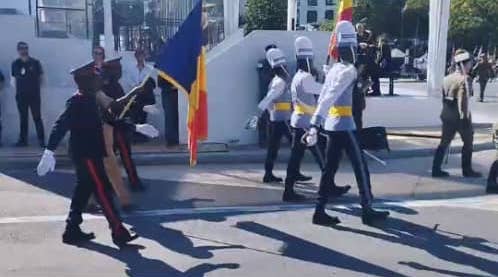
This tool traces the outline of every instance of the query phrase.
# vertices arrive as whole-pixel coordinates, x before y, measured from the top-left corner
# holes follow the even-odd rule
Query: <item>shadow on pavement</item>
[[[348,270],[361,273],[370,276],[405,276],[398,273],[382,267],[336,251],[302,239],[273,228],[255,222],[249,221],[247,222],[237,222],[236,227],[240,229],[276,240],[281,241],[286,245],[281,250],[282,255],[287,257],[309,262]]]
[[[407,266],[413,269],[421,271],[425,271],[434,272],[440,274],[453,276],[458,277],[488,277],[488,275],[482,275],[466,273],[449,270],[441,269],[434,268],[427,266],[414,262],[403,262],[403,261],[398,263],[398,264]]]
[[[464,247],[489,254],[498,255],[498,249],[484,245],[488,241],[482,238],[468,237],[454,238],[443,232],[438,232],[431,228],[398,218],[390,217],[386,222],[377,226],[371,226],[383,232],[374,232],[362,229],[358,229],[347,226],[338,225],[334,227],[335,230],[355,233],[361,235],[422,250],[433,256],[451,263],[472,267],[481,271],[486,272],[494,276],[498,276],[498,262],[463,252],[456,249],[453,247]],[[351,210],[332,208],[330,210],[358,217],[361,213],[361,209],[355,209]]]
[[[187,270],[188,271],[183,272],[176,269],[164,262],[160,260],[145,257],[138,251],[144,247],[137,245],[131,245],[128,247],[123,249],[119,249],[96,243],[92,241],[79,247],[103,254],[122,262],[126,264],[127,267],[126,272],[127,276],[132,277],[154,276],[169,277],[203,277],[206,273],[221,269],[235,269],[239,268],[239,264],[230,263],[220,264],[215,264],[203,263]]]

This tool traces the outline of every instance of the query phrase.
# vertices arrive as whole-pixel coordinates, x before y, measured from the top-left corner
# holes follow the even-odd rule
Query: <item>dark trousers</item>
[[[372,85],[371,87],[372,91],[371,95],[375,96],[379,96],[381,95],[380,86],[380,69],[378,65],[374,62],[369,62],[367,66],[367,73],[370,77],[372,81]]]
[[[484,101],[484,97],[485,91],[488,81],[489,80],[479,80],[480,88],[480,100],[481,102]]]
[[[472,159],[473,145],[473,135],[474,133],[471,121],[469,120],[451,120],[453,121],[444,120],[442,127],[442,135],[440,143],[436,151],[435,156],[433,162],[433,171],[440,171],[443,160],[446,153],[451,142],[454,138],[457,132],[459,133],[461,138],[463,142],[462,155],[462,168],[463,172],[471,171],[472,167],[471,163]]]
[[[179,122],[178,99],[178,91],[175,89],[167,90],[163,89],[162,94],[162,105],[164,110],[165,134],[166,143],[168,146],[177,145],[179,144]]]
[[[41,107],[40,94],[36,93],[25,95],[21,93],[17,93],[16,100],[20,118],[20,129],[19,142],[26,143],[28,134],[28,111],[31,110],[31,114],[34,122],[40,144],[45,142],[44,128],[41,116]]]
[[[318,208],[323,209],[328,200],[329,193],[334,185],[335,187],[335,178],[342,156],[342,151],[345,151],[352,165],[360,194],[362,207],[368,207],[372,204],[373,196],[371,190],[370,174],[357,138],[356,132],[350,131],[335,131],[333,132],[327,132],[328,138],[326,153],[326,160],[325,167],[322,173],[319,189]]]
[[[118,149],[120,154],[121,160],[123,164],[129,180],[129,182],[132,187],[140,185],[140,180],[138,176],[136,166],[132,158],[131,144],[126,132],[117,128],[114,128],[115,145]]]
[[[282,137],[286,136],[290,142],[292,140],[288,124],[287,122],[271,122],[270,120],[269,127],[269,137],[268,141],[267,154],[265,164],[265,170],[266,174],[271,174],[273,170],[275,161],[278,155],[278,150],[279,152]]]
[[[308,148],[301,140],[304,134],[305,134],[305,130],[300,128],[292,128],[292,134],[291,155],[288,163],[287,172],[285,183],[286,189],[293,189],[295,183],[297,178],[300,174],[300,169],[301,163],[305,153],[305,149],[309,149],[312,153],[321,170],[323,170],[324,166],[324,154],[320,146],[321,146],[325,139],[323,136],[318,137],[323,141],[312,147]]]
[[[260,117],[259,119],[258,126],[258,142],[259,146],[263,148],[266,147],[268,139],[269,127],[269,114],[266,110]]]
[[[113,203],[111,193],[112,187],[105,170],[102,159],[80,159],[74,161],[76,169],[77,180],[77,184],[72,197],[69,214],[66,221],[69,228],[78,226],[83,222],[82,213],[86,206],[90,196],[94,194],[101,207],[106,218],[113,233],[117,235],[124,230],[121,219]]]

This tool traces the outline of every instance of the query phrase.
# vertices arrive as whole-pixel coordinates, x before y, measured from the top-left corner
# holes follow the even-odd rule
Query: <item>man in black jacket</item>
[[[17,49],[20,57],[12,63],[11,70],[12,78],[16,91],[16,100],[20,118],[20,135],[16,147],[24,147],[28,145],[28,111],[31,110],[31,112],[37,133],[39,144],[43,149],[45,146],[45,141],[44,128],[41,113],[41,97],[40,93],[43,76],[43,70],[40,62],[37,60],[29,56],[28,44],[24,42],[18,42]]]
[[[91,62],[71,72],[78,87],[78,91],[67,101],[66,108],[57,120],[50,135],[47,148],[44,152],[37,169],[38,176],[42,176],[55,169],[55,162],[54,153],[58,145],[69,130],[71,135],[69,141],[71,156],[76,169],[77,183],[72,199],[70,211],[66,221],[67,225],[62,238],[63,242],[69,244],[76,244],[90,240],[95,237],[93,233],[85,233],[79,228],[82,221],[82,212],[86,205],[91,194],[94,193],[103,209],[104,214],[110,226],[113,242],[122,247],[139,236],[132,234],[125,228],[113,203],[110,192],[111,186],[104,167],[103,159],[106,155],[105,145],[102,127],[102,116],[97,104],[96,93],[101,87],[101,79],[97,75]],[[151,125],[133,125],[120,122],[113,122],[117,125],[122,125],[151,136],[157,135],[157,131]]]

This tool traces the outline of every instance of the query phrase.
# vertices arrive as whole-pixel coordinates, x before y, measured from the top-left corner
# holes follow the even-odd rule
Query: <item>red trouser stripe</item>
[[[106,216],[110,222],[113,227],[113,232],[119,230],[121,226],[121,222],[118,218],[114,212],[111,205],[108,200],[103,182],[98,176],[96,168],[94,164],[91,160],[86,160],[86,163],[91,176],[96,186],[96,192],[97,196],[100,200],[103,209]]]
[[[133,186],[134,185],[138,184],[138,181],[134,173],[135,172],[134,170],[128,150],[126,146],[126,143],[123,137],[121,132],[116,132],[116,133],[120,150],[120,151],[123,155],[124,159],[123,161],[126,168],[127,168],[127,172],[131,180]]]

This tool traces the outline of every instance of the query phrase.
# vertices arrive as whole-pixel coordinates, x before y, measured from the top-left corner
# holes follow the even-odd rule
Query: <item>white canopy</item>
[[[428,93],[430,95],[440,95],[442,87],[444,75],[445,75],[446,64],[447,42],[451,0],[430,0],[429,23],[429,36],[428,59],[427,77]]]

